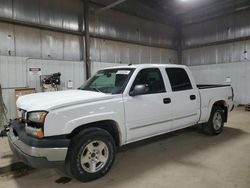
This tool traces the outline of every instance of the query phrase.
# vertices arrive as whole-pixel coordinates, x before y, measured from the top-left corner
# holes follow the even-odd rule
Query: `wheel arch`
[[[212,109],[214,106],[218,106],[218,107],[222,108],[224,115],[224,119],[225,117],[224,122],[227,122],[228,118],[228,109],[226,101],[222,100],[217,100],[219,101],[215,101],[212,106],[210,112],[209,117],[210,117],[212,110]]]
[[[83,130],[87,129],[88,128],[92,128],[94,127],[102,129],[107,131],[114,139],[116,146],[121,146],[122,139],[121,136],[122,136],[117,122],[113,120],[100,120],[102,121],[98,121],[85,124],[81,125],[74,129],[71,133],[67,135],[67,138],[71,139],[72,138],[76,135]]]

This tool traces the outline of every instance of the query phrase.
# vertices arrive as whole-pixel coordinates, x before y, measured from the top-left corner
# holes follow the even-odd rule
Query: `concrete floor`
[[[175,188],[184,187],[201,188],[220,188],[224,187],[229,188],[233,187],[246,188],[250,188],[250,112],[245,112],[243,108],[236,108],[230,115],[224,131],[221,135],[214,137],[205,136],[195,129],[191,128],[162,136],[127,146],[118,153],[115,163],[109,174],[102,178],[93,182],[83,184],[73,179],[69,183],[61,184],[55,183],[59,178],[65,176],[51,169],[45,169],[31,170],[19,177],[7,176],[0,177],[0,187],[6,188],[9,187],[13,188],[18,187],[22,188],[41,187],[48,187],[59,188],[68,187],[75,188],[79,187],[92,188],[100,187],[105,188],[126,188],[130,187],[143,188],[164,188],[168,187]],[[6,139],[0,139],[0,143],[1,147],[0,152],[0,168],[9,163],[16,160],[11,154],[6,143]]]

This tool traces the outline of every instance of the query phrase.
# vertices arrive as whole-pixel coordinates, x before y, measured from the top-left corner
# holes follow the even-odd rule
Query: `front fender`
[[[116,122],[118,127],[117,128],[121,134],[120,137],[121,143],[124,143],[126,138],[125,120],[124,115],[124,110],[123,101],[121,97],[117,96],[117,97],[110,100],[101,101],[97,101],[92,103],[82,104],[67,107],[54,110],[49,112],[45,119],[44,136],[50,136],[65,135],[69,134],[74,130],[80,126],[95,122],[107,120],[111,120]]]
[[[80,117],[72,120],[66,123],[64,128],[64,132],[71,133],[76,129],[81,126],[83,126],[92,123],[104,121],[110,120],[116,122],[116,127],[119,133],[119,137],[121,144],[125,143],[125,136],[126,138],[125,132],[126,132],[124,124],[123,126],[123,121],[113,112],[109,112],[100,114],[95,114],[88,116]]]

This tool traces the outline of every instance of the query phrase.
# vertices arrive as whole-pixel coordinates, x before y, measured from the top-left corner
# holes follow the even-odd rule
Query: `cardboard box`
[[[15,94],[16,100],[17,102],[17,99],[21,96],[22,96],[30,94],[36,93],[35,88],[16,88],[15,90]],[[20,117],[20,114],[18,113],[20,113],[18,109],[17,108],[16,106],[17,116],[18,117]]]

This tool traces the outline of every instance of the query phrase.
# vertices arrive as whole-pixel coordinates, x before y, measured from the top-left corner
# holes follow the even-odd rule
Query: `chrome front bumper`
[[[8,133],[8,139],[10,147],[13,152],[20,160],[29,165],[35,167],[41,167],[54,166],[54,163],[64,163],[67,153],[68,149],[67,147],[53,148],[39,148],[27,145],[22,141],[20,140],[18,136],[15,135],[12,128],[10,126],[10,129]]]

